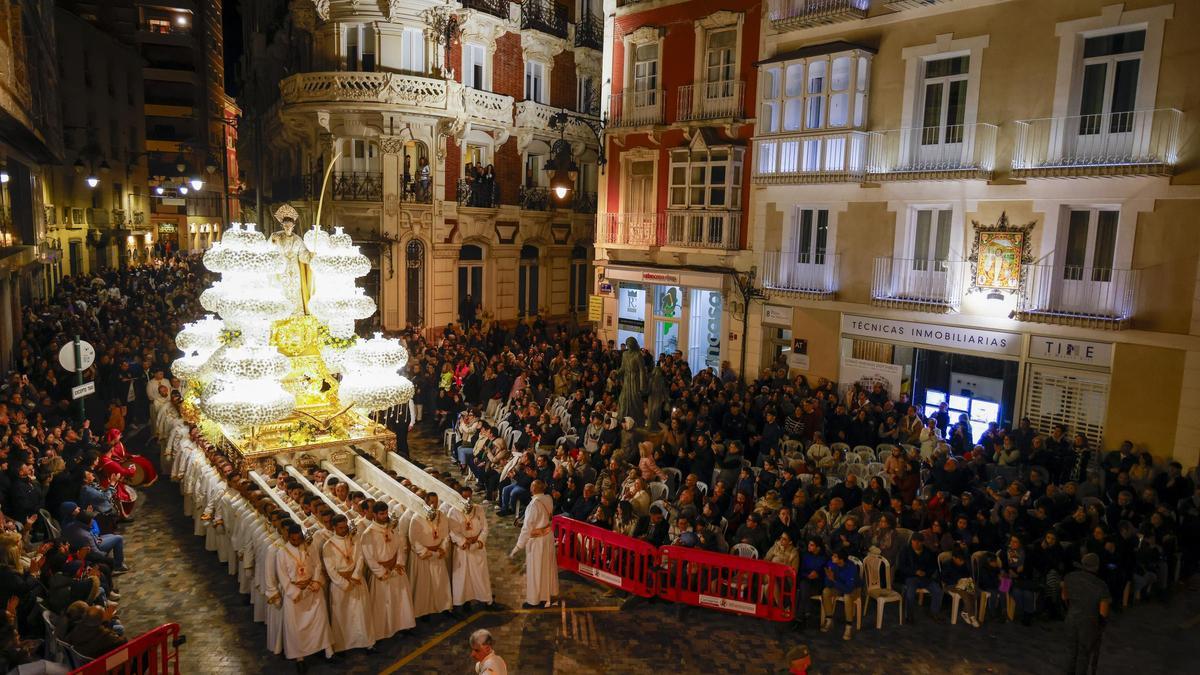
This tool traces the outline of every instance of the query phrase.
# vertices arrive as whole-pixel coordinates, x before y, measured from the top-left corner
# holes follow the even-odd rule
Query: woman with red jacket
[[[128,465],[128,456],[123,445],[120,441],[120,431],[112,428],[106,436],[106,448],[103,455],[99,459],[97,465],[99,472],[103,477],[100,484],[102,488],[114,487],[114,495],[121,513],[122,517],[128,518],[132,513],[136,497],[132,490],[125,485],[125,480],[135,475],[136,471],[133,467]]]

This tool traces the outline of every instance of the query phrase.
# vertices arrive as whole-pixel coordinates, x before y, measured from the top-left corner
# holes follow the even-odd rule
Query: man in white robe
[[[551,496],[545,494],[545,483],[536,479],[531,486],[532,499],[525,512],[523,527],[510,557],[514,557],[523,548],[526,554],[526,600],[523,607],[550,606],[553,596],[558,595],[558,583],[555,546],[552,527],[553,502]]]
[[[446,515],[438,509],[438,495],[430,491],[425,497],[428,511],[424,514],[415,514],[409,524],[409,542],[412,554],[413,608],[416,617],[442,612],[451,611],[452,601],[448,565],[450,524]]]
[[[369,586],[371,614],[370,621],[374,631],[374,640],[385,640],[398,632],[415,627],[406,568],[407,545],[401,532],[392,526],[386,502],[376,502],[372,508],[374,522],[364,531],[360,544],[365,563],[371,574]]]
[[[306,668],[303,662],[305,657],[323,650],[328,659],[333,653],[329,633],[328,615],[323,585],[319,575],[319,564],[317,555],[306,543],[299,525],[291,522],[288,526],[288,542],[279,553],[276,561],[279,589],[283,597],[283,632],[284,654],[287,659],[297,661],[297,667],[303,672]]]
[[[344,515],[339,514],[332,518],[333,532],[326,540],[322,550],[323,563],[330,585],[331,632],[334,651],[338,652],[359,648],[371,649],[375,643],[373,630],[369,624],[369,594],[364,578],[364,561],[357,542]]]
[[[468,602],[474,601],[489,605],[493,602],[486,548],[488,529],[483,507],[471,503],[472,489],[468,486],[462,488],[462,495],[466,501],[465,511],[456,508],[451,511],[450,522],[451,530],[450,535],[454,550],[452,562],[452,593],[454,606],[459,607]]]

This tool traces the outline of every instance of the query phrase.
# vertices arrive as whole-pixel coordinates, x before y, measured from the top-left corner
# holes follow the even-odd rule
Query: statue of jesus
[[[643,395],[646,385],[647,376],[640,347],[636,339],[631,336],[626,339],[626,349],[622,355],[621,365],[618,373],[621,378],[621,388],[618,400],[618,414],[620,418],[631,417],[637,424],[644,420]]]
[[[276,210],[274,216],[283,229],[272,234],[269,241],[279,247],[286,261],[284,269],[279,277],[286,298],[293,303],[293,315],[303,315],[307,313],[307,303],[311,293],[311,279],[308,264],[312,254],[305,245],[301,236],[294,231],[299,218],[298,212],[290,204],[284,204]]]

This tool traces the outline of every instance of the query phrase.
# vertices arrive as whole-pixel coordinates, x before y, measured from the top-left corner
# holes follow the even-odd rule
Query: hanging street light
[[[189,182],[193,190],[199,192],[202,188],[204,184],[202,179],[198,176],[193,176]]]
[[[89,174],[85,181],[90,188],[96,188],[99,182],[99,178],[93,174]]]

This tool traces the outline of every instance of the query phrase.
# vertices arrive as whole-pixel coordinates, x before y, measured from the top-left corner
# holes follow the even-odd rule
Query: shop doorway
[[[912,400],[923,414],[929,415],[937,411],[940,403],[948,403],[952,425],[963,413],[969,416],[974,442],[978,442],[990,423],[997,422],[1002,427],[1012,427],[1016,404],[1019,362],[985,357],[915,348],[897,349],[898,355],[904,351],[912,353]]]

